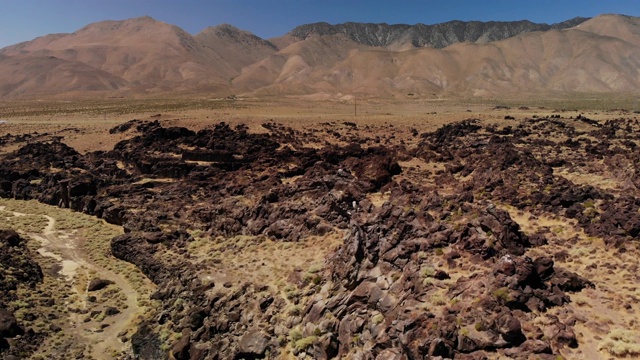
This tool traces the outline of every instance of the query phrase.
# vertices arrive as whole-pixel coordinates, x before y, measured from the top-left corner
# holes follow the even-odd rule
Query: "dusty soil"
[[[265,132],[260,124],[271,121],[297,129],[332,121],[339,122],[347,121],[370,126],[392,125],[404,128],[415,128],[421,131],[432,131],[444,124],[468,118],[474,118],[502,124],[505,116],[520,118],[560,114],[564,117],[574,117],[580,114],[598,120],[627,115],[636,109],[619,109],[593,108],[594,102],[600,106],[607,105],[590,100],[575,100],[568,103],[552,100],[538,100],[535,106],[528,103],[527,99],[497,100],[473,100],[449,99],[405,101],[395,101],[368,99],[354,101],[309,101],[293,98],[281,98],[265,99],[249,98],[232,101],[221,99],[198,99],[195,105],[192,99],[125,100],[104,102],[94,101],[45,100],[14,103],[8,102],[0,103],[0,118],[9,120],[0,126],[0,134],[31,134],[37,139],[46,139],[58,136],[64,137],[65,143],[82,153],[97,150],[107,151],[124,138],[123,134],[111,134],[107,137],[108,130],[131,119],[160,120],[168,126],[184,126],[198,130],[222,121],[231,125],[246,124],[252,132]],[[0,151],[7,151],[20,145],[4,146]]]

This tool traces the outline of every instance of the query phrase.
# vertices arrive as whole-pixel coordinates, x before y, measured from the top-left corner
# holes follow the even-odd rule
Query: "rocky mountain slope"
[[[451,22],[433,25],[400,25],[348,23],[336,25],[321,23],[300,26],[283,37],[266,40],[226,24],[208,28],[194,36],[177,27],[145,17],[119,21],[107,21],[91,24],[71,34],[55,34],[0,49],[0,96],[5,98],[80,93],[111,96],[163,94],[167,93],[250,94],[341,96],[347,94],[362,96],[382,97],[489,96],[512,94],[575,92],[579,93],[636,92],[640,89],[640,75],[636,70],[640,62],[639,23],[637,18],[619,15],[604,15],[591,19],[577,18],[553,25],[518,22]]]
[[[500,40],[530,32],[557,29],[564,29],[576,26],[589,19],[577,17],[576,18],[552,25],[533,23],[525,20],[521,21],[505,22],[453,21],[431,25],[421,24],[412,25],[398,24],[397,25],[347,22],[343,24],[332,25],[324,22],[304,25],[295,28],[289,34],[302,41],[312,35],[325,35],[344,34],[354,41],[367,46],[382,47],[393,50],[407,50],[411,48],[424,47],[443,48],[461,42],[487,43]]]
[[[244,67],[263,59],[277,51],[277,47],[268,41],[260,38],[252,33],[236,28],[228,24],[224,24],[213,27],[208,27],[193,37],[204,46],[215,52],[227,63],[235,70],[234,76],[239,74]]]

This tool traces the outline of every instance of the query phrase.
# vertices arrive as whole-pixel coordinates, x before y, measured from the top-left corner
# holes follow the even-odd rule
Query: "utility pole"
[[[355,96],[354,99],[354,117],[357,117],[357,101]]]

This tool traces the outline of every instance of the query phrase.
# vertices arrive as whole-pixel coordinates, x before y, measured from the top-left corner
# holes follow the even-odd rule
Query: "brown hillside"
[[[234,80],[233,85],[240,89],[259,90],[263,92],[282,92],[307,93],[313,89],[326,88],[334,92],[340,88],[331,82],[333,75],[329,70],[337,63],[348,57],[350,52],[355,49],[366,49],[370,47],[358,44],[341,34],[322,36],[313,36],[301,41],[295,42],[269,57],[245,68],[240,76]]]
[[[640,46],[640,18],[621,15],[606,14],[593,19],[591,19],[577,26],[576,29],[591,32],[603,36],[607,36],[629,42],[637,46]]]
[[[233,70],[235,76],[239,75],[242,68],[261,60],[273,54],[277,51],[277,47],[268,41],[264,40],[249,32],[239,29],[228,24],[222,24],[214,27],[210,27],[195,35],[195,39],[200,42],[203,46],[217,54],[226,65]]]
[[[371,95],[404,94],[464,93],[468,95],[497,95],[515,92],[633,92],[640,88],[640,76],[636,70],[640,65],[640,48],[636,44],[636,32],[640,32],[637,19],[619,16],[604,16],[589,21],[578,28],[530,33],[488,44],[459,43],[440,50],[427,48],[397,52],[361,48],[357,51],[349,51],[347,57],[325,57],[321,67],[305,66],[301,59],[309,58],[307,54],[323,44],[303,41],[291,45],[274,56],[280,61],[267,60],[256,67],[250,68],[243,74],[243,79],[255,78],[264,73],[272,74],[273,84],[268,87],[271,91],[305,88],[307,93],[332,91],[336,93],[352,92]],[[275,68],[264,68],[273,63]],[[287,68],[284,64],[296,64]]]
[[[567,29],[529,32],[490,43],[459,43],[440,49],[429,47],[414,48],[401,46],[390,48],[365,45],[344,33],[323,35],[311,34],[301,39],[290,34],[268,41],[227,24],[211,27],[194,36],[175,26],[144,17],[120,21],[107,21],[91,24],[71,34],[53,34],[1,49],[2,96],[37,96],[91,90],[114,91],[124,94],[154,94],[179,91],[227,94],[231,92],[251,94],[306,95],[322,94],[339,98],[345,95],[380,96],[498,96],[516,94],[572,92],[587,93],[637,93],[640,86],[640,19],[621,15],[603,15]],[[395,43],[403,44],[401,36]]]
[[[54,57],[22,56],[9,57],[0,55],[0,74],[4,74],[0,83],[0,96],[5,98],[21,96],[26,94],[33,95],[43,95],[73,91],[113,91],[125,87],[128,81],[107,72],[98,70],[80,62],[60,59]]]
[[[199,44],[193,37],[178,27],[160,22],[148,17],[143,17],[122,21],[107,21],[91,24],[71,34],[57,36],[51,41],[37,41],[3,49],[2,53],[9,56],[20,54],[27,56],[54,56],[61,59],[80,62],[98,70],[105,71],[127,80],[130,84],[150,88],[166,85],[179,88],[192,87],[213,83],[222,84],[227,83],[234,70],[215,53]]]

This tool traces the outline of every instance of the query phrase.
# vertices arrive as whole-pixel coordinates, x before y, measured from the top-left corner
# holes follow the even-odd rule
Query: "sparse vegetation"
[[[428,277],[429,278],[433,277],[435,275],[436,271],[433,267],[427,266],[422,268],[422,276],[426,278]]]
[[[306,337],[305,337],[295,341],[294,344],[294,348],[298,351],[303,351],[315,344],[317,341],[318,337],[314,335]]]
[[[297,305],[293,305],[288,308],[287,313],[292,316],[298,316],[302,314],[302,310],[301,306]]]
[[[108,100],[88,100],[72,102],[43,102],[38,108],[27,106],[23,103],[18,102],[10,103],[3,103],[0,107],[0,117],[17,117],[57,115],[86,115],[91,116],[108,114],[109,117],[131,114],[136,114],[148,112],[173,112],[191,109],[214,110],[229,108],[244,108],[246,104],[231,100],[187,99],[176,99],[166,98],[164,99],[122,99],[118,101]]]
[[[303,335],[299,328],[294,328],[289,331],[289,337],[290,341],[295,342],[301,339],[302,339]]]
[[[78,247],[87,253],[88,259],[97,265],[123,275],[139,292],[139,302],[145,296],[149,296],[151,289],[149,280],[133,265],[114,259],[110,254],[110,240],[122,232],[117,227],[106,224],[101,220],[82,214],[41,204],[34,201],[20,201],[0,199],[0,206],[5,207],[0,213],[0,228],[15,228],[34,237],[26,243],[34,254],[43,246],[50,246],[51,236],[67,240],[69,246]],[[47,332],[52,325],[64,325],[64,323],[54,323],[55,319],[68,317],[70,313],[75,313],[79,311],[73,304],[79,302],[79,294],[86,291],[86,283],[98,274],[95,269],[79,267],[65,277],[51,276],[45,270],[45,280],[39,289],[22,289],[21,299],[12,303],[12,307],[18,310],[15,315],[25,325]],[[101,292],[95,302],[88,302],[89,306],[98,308],[111,304],[121,311],[130,308],[127,297],[118,287],[111,287]],[[70,351],[81,351],[86,345],[72,338],[73,334],[62,331],[55,333],[55,338],[51,340],[53,352],[66,348]],[[41,257],[41,266],[56,266],[63,259],[60,250],[52,248],[42,253],[50,253],[49,257]],[[96,323],[104,323],[103,327],[111,326],[104,321],[107,317],[104,311],[99,311],[94,317],[86,316],[84,324],[89,327]],[[53,306],[41,306],[45,299],[39,299],[42,290],[59,295]],[[140,314],[146,314],[154,303],[147,301],[141,301],[147,307],[140,308]],[[53,219],[55,226],[49,230],[51,234],[44,232],[51,224],[50,219]],[[75,286],[69,287],[67,282],[73,279]],[[29,313],[38,314],[34,321]],[[46,356],[46,351],[34,356]],[[137,321],[141,321],[141,317],[136,316]],[[50,318],[47,314],[56,315]],[[137,324],[132,321],[131,326]],[[13,212],[19,213],[16,217]]]
[[[606,351],[614,356],[625,357],[633,357],[640,356],[640,339],[638,336],[637,332],[628,330],[616,329],[611,332],[600,346],[600,350]]]
[[[506,302],[512,301],[511,295],[509,293],[509,289],[505,287],[503,287],[493,291],[493,296],[497,299],[502,300]]]

